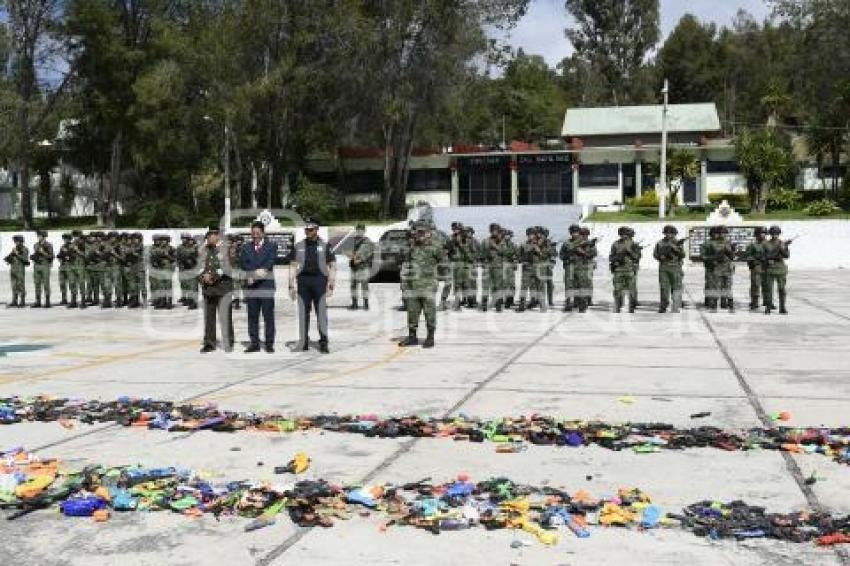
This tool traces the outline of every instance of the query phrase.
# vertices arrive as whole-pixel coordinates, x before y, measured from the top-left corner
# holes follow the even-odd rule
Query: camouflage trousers
[[[485,265],[482,271],[482,296],[489,299],[492,302],[503,301],[508,295],[507,280],[508,266],[500,263],[496,264]]]
[[[750,297],[751,305],[757,307],[765,285],[766,284],[764,271],[761,265],[754,266],[756,267],[751,267],[749,271],[750,279],[750,289],[749,293]]]
[[[775,309],[774,296],[774,286],[776,288],[780,304],[780,307],[784,307],[786,296],[786,292],[787,272],[767,269],[764,274],[763,300],[765,305]]]
[[[23,297],[25,294],[25,268],[16,266],[10,268],[10,284],[14,299],[19,295]]]
[[[706,274],[705,289],[705,295],[707,306],[712,308],[716,308],[718,300],[724,303],[732,299],[732,285],[733,273],[722,271],[720,272],[707,270]]]
[[[369,283],[370,271],[369,266],[365,268],[353,268],[351,272],[350,290],[352,299],[355,300],[358,298],[358,290],[363,300],[368,300],[369,296]]]
[[[419,325],[420,314],[424,315],[427,329],[432,330],[436,329],[436,303],[435,298],[436,286],[429,288],[418,287],[413,289],[408,289],[406,298],[407,312],[408,328],[410,332],[415,333]]]
[[[199,283],[192,270],[180,270],[178,273],[179,281],[181,292],[181,299],[186,299],[197,302],[198,296]]]
[[[544,275],[544,268],[537,264],[523,264],[522,269],[521,281],[520,300],[525,300],[527,293],[531,299],[535,299],[545,305],[546,293],[546,287]]]
[[[58,271],[58,283],[61,297],[63,302],[67,301],[70,280],[71,266],[67,264],[60,264]]]
[[[625,296],[628,295],[630,308],[636,304],[636,290],[634,284],[635,275],[633,270],[622,270],[613,272],[613,295],[616,309],[623,307]]]
[[[87,296],[90,302],[99,302],[101,291],[102,274],[100,269],[96,267],[86,267],[85,274],[86,272],[86,282]]]
[[[36,300],[39,302],[43,293],[47,300],[49,300],[51,288],[50,285],[50,264],[46,263],[33,265],[33,279],[35,290]]]
[[[672,299],[672,308],[674,312],[678,311],[681,307],[683,283],[683,274],[680,266],[660,265],[659,270],[660,306],[663,310],[670,306]]]

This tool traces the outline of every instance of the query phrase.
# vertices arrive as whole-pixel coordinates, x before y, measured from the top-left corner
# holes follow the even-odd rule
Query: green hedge
[[[718,193],[716,194],[710,194],[708,198],[710,203],[715,207],[725,200],[735,209],[740,212],[741,208],[750,206],[749,194],[725,193]]]

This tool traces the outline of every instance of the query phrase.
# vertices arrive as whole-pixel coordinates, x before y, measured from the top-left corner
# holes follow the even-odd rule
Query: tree
[[[57,0],[1,0],[0,5],[0,15],[5,15],[7,21],[4,33],[8,63],[0,71],[10,70],[8,81],[11,87],[3,98],[3,112],[7,117],[1,126],[8,160],[17,171],[17,180],[21,196],[21,217],[25,228],[31,229],[33,224],[31,181],[31,169],[35,142],[46,135],[45,125],[56,98],[64,89],[70,74],[60,78],[55,87],[48,92],[42,92],[38,72],[47,60],[55,56],[50,38],[60,13],[61,2]],[[0,56],[4,48],[0,44]]]
[[[700,172],[700,165],[696,156],[692,151],[685,149],[670,148],[667,153],[667,172],[670,178],[670,197],[667,202],[667,215],[674,216],[675,212],[674,203],[677,202],[678,196],[684,185],[688,181],[696,179]]]
[[[736,154],[741,171],[746,178],[747,186],[752,210],[763,213],[766,207],[765,196],[767,192],[779,188],[783,182],[787,182],[792,176],[794,167],[788,140],[774,128],[766,127],[759,130],[743,129],[735,139]]]
[[[723,54],[717,39],[717,27],[713,24],[703,24],[692,14],[685,14],[663,44],[658,54],[659,78],[669,80],[670,98],[678,103],[693,103],[722,100],[724,81],[724,67]]]
[[[639,99],[638,88],[641,72],[645,65],[647,56],[660,38],[659,0],[566,0],[566,8],[576,21],[576,27],[567,29],[566,34],[580,56],[587,62],[599,69],[606,82],[614,105],[633,103]]]

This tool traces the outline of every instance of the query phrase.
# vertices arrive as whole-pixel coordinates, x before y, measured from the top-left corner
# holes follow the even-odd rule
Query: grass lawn
[[[800,211],[772,211],[762,214],[755,213],[743,215],[744,220],[751,222],[778,220],[794,220],[809,221],[829,219],[850,219],[850,212],[839,212],[826,216],[809,216]],[[595,212],[586,220],[590,222],[610,223],[631,222],[657,222],[662,221],[656,216],[652,216],[642,213],[624,211],[622,212]],[[706,212],[677,212],[674,217],[667,216],[663,221],[705,221],[707,217]]]

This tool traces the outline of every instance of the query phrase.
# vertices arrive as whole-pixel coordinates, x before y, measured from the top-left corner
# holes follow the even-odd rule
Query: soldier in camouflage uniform
[[[237,234],[227,235],[228,243],[228,249],[230,265],[232,266],[233,289],[232,293],[233,301],[233,309],[240,310],[243,297],[243,287],[244,271],[240,269],[240,265],[241,249],[244,243],[244,237]]]
[[[35,308],[50,308],[50,274],[54,258],[54,251],[52,245],[47,239],[47,232],[40,229],[37,233],[38,239],[33,249],[33,254],[29,257],[33,263],[33,278],[36,300],[32,307]],[[43,305],[41,299],[43,293],[46,300]]]
[[[374,244],[365,234],[366,228],[364,224],[358,224],[355,228],[355,234],[353,238],[353,246],[349,262],[351,273],[350,289],[352,302],[348,309],[355,310],[359,309],[358,296],[358,290],[361,296],[364,310],[369,310],[369,279],[372,273],[374,253]]]
[[[506,248],[505,263],[505,293],[504,308],[509,309],[513,307],[516,290],[516,282],[517,260],[518,250],[516,245],[512,240],[514,231],[502,228],[502,233]]]
[[[454,279],[454,272],[453,263],[451,259],[456,241],[460,239],[463,226],[460,222],[452,222],[451,227],[452,233],[443,244],[444,249],[449,259],[449,266],[445,271],[443,288],[441,293],[440,310],[447,310],[447,300],[452,292],[457,292],[457,288]]]
[[[547,305],[554,305],[554,268],[557,262],[558,254],[557,244],[549,238],[549,230],[542,226],[538,229],[542,236],[542,240],[541,247],[545,250],[546,262],[544,265],[543,274],[544,291],[547,298]]]
[[[13,238],[14,246],[12,250],[3,260],[10,266],[10,284],[12,292],[12,301],[7,306],[7,308],[15,307],[22,308],[25,306],[26,289],[25,288],[25,269],[30,263],[28,250],[24,243],[24,237],[16,234]]]
[[[416,224],[412,244],[406,253],[405,261],[410,267],[410,276],[408,282],[407,314],[408,318],[408,337],[399,342],[399,346],[406,347],[418,345],[417,331],[419,323],[420,314],[424,314],[428,336],[422,344],[423,348],[431,348],[435,346],[434,338],[437,324],[435,297],[437,289],[440,267],[445,261],[445,252],[442,248],[431,241],[431,232],[427,224],[421,222]]]
[[[559,254],[564,270],[565,304],[564,302],[563,312],[568,312],[572,311],[577,289],[576,266],[576,258],[574,252],[574,248],[578,245],[581,240],[579,233],[581,228],[578,225],[574,224],[568,228],[569,238],[565,240],[560,249]]]
[[[452,285],[455,296],[453,310],[460,310],[462,306],[471,306],[470,296],[471,292],[470,286],[472,280],[470,272],[475,260],[473,247],[469,239],[469,233],[464,226],[458,231],[447,244],[447,255],[451,270]]]
[[[75,237],[69,249],[70,278],[71,300],[67,308],[76,308],[85,309],[87,289],[86,284],[86,269],[85,265],[86,251],[85,238],[80,230],[74,230],[71,235]]]
[[[526,230],[527,242],[522,246],[519,254],[522,265],[522,286],[517,312],[524,312],[526,308],[526,293],[529,297],[528,308],[539,305],[543,313],[547,310],[546,306],[545,285],[543,277],[548,261],[548,250],[544,248],[542,236],[533,226]]]
[[[102,297],[101,308],[112,308],[113,279],[114,269],[116,264],[116,260],[113,243],[114,239],[113,233],[109,233],[99,242],[100,272],[100,281]]]
[[[169,243],[170,237],[166,235],[155,235],[154,244],[150,251],[150,273],[149,278],[153,307],[157,309],[173,309],[173,296],[174,251]]]
[[[100,254],[100,232],[90,232],[86,238],[85,253],[86,286],[87,292],[86,304],[90,305],[97,305],[100,303],[101,281],[101,264],[102,260]]]
[[[71,266],[70,260],[71,260],[70,248],[72,247],[72,237],[70,233],[63,233],[62,236],[63,243],[56,257],[59,261],[58,280],[61,298],[60,305],[68,305],[68,293],[70,280]]]
[[[685,240],[675,239],[678,232],[675,226],[668,225],[663,228],[664,237],[655,246],[653,256],[659,263],[659,274],[660,300],[659,313],[665,313],[672,302],[671,312],[676,313],[680,312],[682,301],[683,277],[683,262],[686,255],[683,245]]]
[[[632,241],[638,256],[637,260],[634,264],[634,276],[632,280],[632,287],[631,294],[634,298],[635,307],[639,305],[638,294],[638,274],[640,267],[640,262],[642,258],[643,248],[644,246],[637,242],[635,242],[635,231],[632,227],[627,227],[629,231],[629,236]]]
[[[785,260],[790,257],[789,246],[793,240],[783,241],[779,238],[781,230],[777,224],[769,228],[770,239],[764,242],[764,292],[765,314],[770,314],[776,307],[773,301],[773,289],[775,284],[777,289],[780,314],[788,314],[786,306],[786,282],[788,269]]]
[[[404,244],[400,246],[398,253],[400,287],[401,295],[401,305],[396,309],[403,312],[407,310],[407,302],[409,289],[409,285],[412,269],[408,262],[408,252],[413,242],[413,237],[414,233],[412,220],[408,227]]]
[[[593,273],[598,253],[596,238],[590,239],[590,230],[583,226],[579,231],[579,241],[573,252],[574,256],[572,260],[575,266],[574,271],[574,281],[575,305],[579,313],[585,313],[591,302]]]
[[[471,226],[465,226],[464,230],[469,249],[466,273],[467,277],[466,290],[467,288],[467,299],[466,306],[469,308],[477,308],[478,304],[479,279],[478,275],[481,264],[481,249],[480,244],[475,235],[475,229]]]
[[[484,267],[482,279],[483,284],[482,305],[482,310],[486,311],[488,307],[488,302],[494,306],[497,313],[502,311],[507,293],[507,271],[512,252],[509,245],[504,239],[504,231],[497,223],[492,223],[489,227],[490,235],[482,244],[482,259]]]
[[[749,243],[744,252],[744,257],[748,265],[750,277],[750,300],[749,309],[752,311],[759,309],[759,302],[765,282],[764,279],[764,247],[766,230],[763,227],[759,226],[754,229],[754,241]]]
[[[196,242],[190,233],[183,233],[181,236],[181,245],[176,248],[174,253],[175,259],[178,269],[178,276],[181,292],[180,302],[190,310],[194,310],[198,308],[198,268],[199,250]]]
[[[144,245],[144,238],[142,233],[137,232],[133,236],[134,248],[137,255],[136,260],[136,279],[141,300],[139,306],[146,309],[148,305],[148,289],[149,279],[148,272],[150,265],[150,246]]]
[[[638,247],[631,238],[631,230],[625,226],[618,229],[619,239],[613,243],[609,255],[609,263],[613,278],[614,312],[620,313],[624,303],[625,293],[629,294],[629,313],[635,312],[636,305],[635,288],[633,282],[635,275],[635,269],[634,265],[640,258],[640,253]]]
[[[724,237],[728,231],[725,227],[719,226],[714,229],[712,237],[703,246],[701,254],[706,271],[706,301],[710,310],[717,311],[719,299],[721,308],[728,308],[730,312],[734,312],[734,303],[732,293],[732,282],[734,271],[734,265],[735,251],[733,247]]]

